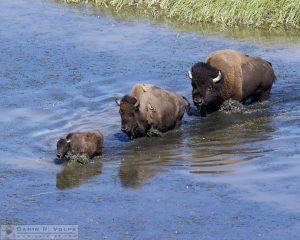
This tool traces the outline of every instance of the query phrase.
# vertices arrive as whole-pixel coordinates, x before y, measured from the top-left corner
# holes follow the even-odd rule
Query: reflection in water
[[[154,168],[147,166],[141,165],[138,163],[142,160],[138,157],[134,157],[134,159],[127,158],[126,160],[122,160],[119,171],[119,176],[123,187],[129,187],[136,188],[140,186],[141,186],[142,182],[150,178],[156,174],[158,170]]]
[[[63,168],[61,172],[57,174],[56,179],[56,187],[59,189],[66,189],[74,187],[79,185],[83,182],[94,176],[98,175],[102,173],[102,163],[100,162],[96,162],[87,164],[83,164],[75,162],[71,162],[73,163],[67,163]]]
[[[269,134],[275,130],[272,126],[272,117],[266,112],[255,112],[252,114],[226,114],[218,112],[202,120],[202,121],[198,126],[201,131],[196,134],[191,134],[187,145],[190,149],[187,157],[190,163],[190,173],[226,173],[235,171],[235,165],[239,164],[243,162],[256,159],[262,156],[267,152],[273,151],[267,146],[263,146],[263,143],[271,138]]]
[[[122,154],[122,159],[119,171],[119,176],[123,187],[139,187],[143,182],[152,177],[158,172],[165,171],[160,167],[168,165],[169,162],[180,156],[180,154],[177,147],[182,145],[182,133],[179,129],[179,131],[174,131],[167,133],[163,137],[143,138],[134,140]]]
[[[238,164],[248,161],[257,159],[272,151],[272,147],[268,147],[267,141],[271,139],[271,133],[276,130],[272,125],[272,117],[264,107],[264,105],[258,104],[245,107],[248,113],[231,114],[220,112],[214,113],[205,118],[194,117],[193,121],[183,126],[181,130],[171,132],[160,138],[149,138],[137,139],[129,144],[128,148],[120,154],[122,158],[119,174],[122,185],[126,187],[137,187],[160,171],[167,171],[173,169],[169,167],[184,169],[191,173],[202,174],[212,174],[231,173],[235,171]]]

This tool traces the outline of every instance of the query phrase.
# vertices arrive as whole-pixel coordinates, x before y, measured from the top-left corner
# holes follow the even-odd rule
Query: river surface
[[[300,37],[292,33],[248,32],[244,29],[241,34],[203,30],[198,27],[176,27],[162,22],[115,17],[101,10],[83,5],[71,5],[39,0],[0,0],[0,185],[1,189],[0,208],[0,224],[77,224],[79,228],[79,239],[246,239],[295,240],[300,238]],[[186,74],[193,63],[204,59],[211,52],[227,48],[231,48],[260,56],[272,62],[277,78],[268,101],[250,107],[242,113],[230,113],[217,112],[205,118],[185,116],[181,128],[163,135],[159,138],[146,138],[130,141],[120,130],[120,117],[114,99],[129,93],[132,86],[138,82],[151,83],[186,96],[191,100],[191,86]],[[105,136],[104,153],[100,160],[87,165],[61,165],[55,158],[56,140],[72,131],[82,131],[88,129],[100,129]]]

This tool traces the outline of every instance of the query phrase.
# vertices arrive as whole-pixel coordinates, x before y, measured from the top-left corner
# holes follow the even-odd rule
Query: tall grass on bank
[[[82,0],[64,0],[67,2],[91,2],[98,6],[109,6],[119,11],[125,8],[133,8],[144,9],[151,12],[152,15],[165,15],[171,18],[176,18],[181,21],[192,23],[215,23],[230,26],[239,25],[268,26],[275,27],[281,25],[287,26],[300,27],[300,0]]]

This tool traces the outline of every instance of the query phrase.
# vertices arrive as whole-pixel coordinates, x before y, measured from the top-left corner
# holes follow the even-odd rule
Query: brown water
[[[276,33],[253,31],[216,32],[207,28],[166,25],[161,23],[112,17],[105,11],[82,5],[70,6],[46,1],[2,0],[0,4],[0,149],[0,184],[2,191],[0,203],[0,224],[79,224],[80,239],[284,239],[300,239],[299,175],[300,143],[300,81],[300,39],[297,33],[285,32]],[[231,48],[260,56],[272,62],[277,78],[269,100],[249,107],[242,113],[214,113],[205,118],[185,117],[181,129],[166,134],[160,138],[147,138],[130,141],[120,130],[120,119],[114,99],[130,92],[131,87],[138,82],[152,83],[187,96],[191,101],[191,87],[185,73],[194,62],[204,59],[210,52],[225,48]],[[69,132],[97,128],[105,135],[104,154],[100,160],[92,164],[64,166],[55,161],[55,141]]]

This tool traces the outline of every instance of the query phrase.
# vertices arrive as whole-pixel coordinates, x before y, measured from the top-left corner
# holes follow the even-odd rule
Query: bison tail
[[[275,72],[274,74],[273,83],[275,83],[277,79],[276,74],[275,76]],[[267,62],[273,69],[272,63],[268,61]]]

